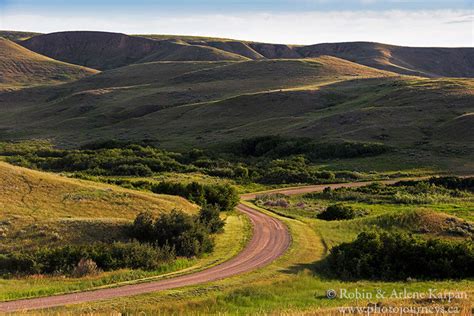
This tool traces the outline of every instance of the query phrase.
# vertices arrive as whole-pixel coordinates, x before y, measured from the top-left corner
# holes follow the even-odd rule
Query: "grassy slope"
[[[71,179],[52,174],[13,166],[0,161],[0,171],[1,191],[0,206],[4,211],[1,215],[6,217],[11,216],[30,218],[37,220],[60,218],[111,218],[132,219],[141,211],[147,210],[157,213],[169,211],[175,207],[190,212],[196,212],[197,208],[182,198],[173,196],[150,194],[87,181]]]
[[[182,114],[192,110],[221,109],[215,106],[217,101],[238,97],[245,94],[254,94],[258,99],[263,92],[263,99],[268,92],[276,92],[276,98],[284,98],[291,102],[291,96],[278,95],[280,89],[315,89],[320,85],[353,78],[389,76],[390,74],[334,58],[329,57],[311,60],[252,61],[226,64],[218,63],[153,63],[133,66],[108,72],[58,88],[29,90],[4,95],[4,115],[1,124],[6,130],[11,123],[15,122],[13,129],[20,130],[24,124],[29,125],[28,136],[34,135],[36,130],[42,134],[52,132],[49,136],[66,139],[60,134],[69,133],[73,129],[75,139],[81,141],[85,136],[89,141],[93,134],[99,133],[98,137],[121,137],[122,132],[132,138],[141,138],[153,135],[166,137],[169,132],[175,136],[182,132],[169,125],[175,122],[183,126],[188,125],[188,115],[183,116],[180,122],[176,121]],[[254,120],[253,116],[247,116],[254,107],[251,99],[249,103],[250,108],[243,108],[235,115],[231,112],[218,114],[222,120],[234,120],[234,116],[240,116],[239,120]],[[189,133],[203,134],[199,129],[188,129]],[[209,129],[209,117],[200,122]],[[318,97],[316,91],[310,91],[309,95]],[[165,132],[157,133],[156,128],[163,128]],[[273,100],[256,100],[267,104]],[[290,113],[299,108],[287,108]],[[164,120],[168,125],[159,127]],[[118,87],[110,87],[109,83],[116,84]],[[13,134],[4,136],[14,138]],[[126,71],[130,68],[131,75]]]
[[[14,42],[19,42],[27,39],[37,35],[40,35],[41,33],[30,32],[20,31],[16,31],[0,30],[0,37],[10,40]]]
[[[296,48],[303,57],[316,57],[322,55],[329,55],[350,60],[365,65],[379,69],[391,71],[402,74],[430,77],[474,77],[474,63],[472,59],[474,52],[474,48],[425,48],[397,46],[378,43],[364,42],[349,42],[345,43],[333,43],[319,44]]]
[[[225,60],[248,60],[246,57],[207,46],[193,45],[177,40],[168,40],[158,41],[142,37],[131,36],[119,33],[78,31],[74,32],[62,32],[38,35],[21,42],[21,44],[31,50],[58,60],[102,70],[117,68],[135,63],[140,63],[152,61],[202,61]]]
[[[126,240],[125,224],[129,222],[140,212],[147,211],[158,213],[170,211],[175,208],[192,213],[197,212],[197,207],[179,197],[138,192],[117,187],[85,181],[65,178],[57,175],[16,167],[0,162],[0,229],[1,239],[0,252],[18,249],[26,249],[40,245],[61,245],[65,243],[81,244],[97,241]]]
[[[267,60],[236,62],[154,62],[115,69],[59,87],[26,90],[1,94],[3,105],[0,126],[3,130],[2,139],[46,137],[62,145],[70,146],[100,138],[151,139],[163,146],[173,149],[182,149],[197,145],[208,146],[252,136],[274,134],[312,137],[322,140],[350,140],[384,142],[402,150],[380,158],[378,164],[363,160],[356,162],[357,166],[335,161],[331,162],[334,168],[360,168],[367,170],[383,169],[388,160],[398,162],[389,169],[429,167],[447,169],[461,172],[473,167],[467,158],[472,152],[472,122],[474,81],[470,79],[428,79],[416,77],[402,77],[332,57],[321,57],[316,59],[294,60]]]
[[[0,37],[0,89],[8,87],[23,86],[28,86],[42,84],[49,84],[60,83],[75,80],[97,73],[97,71],[90,69],[57,61],[33,52],[9,40]]]
[[[115,68],[135,63],[163,60],[236,60],[261,59],[318,57],[328,55],[341,58],[379,69],[391,71],[395,73],[428,77],[474,77],[473,48],[429,48],[407,47],[368,42],[327,43],[304,46],[260,43],[238,40],[191,36],[167,35],[137,35],[131,36],[117,33],[77,31],[46,34],[34,34],[23,32],[0,31],[4,35],[13,40],[27,39],[21,43],[32,50],[59,60],[103,70]]]
[[[438,48],[434,47],[426,48],[399,46],[368,42],[355,42],[327,43],[303,46],[258,43],[246,41],[192,36],[166,35],[145,35],[144,37],[155,39],[180,40],[191,44],[215,47],[228,52],[241,55],[252,59],[269,58],[297,58],[316,57],[327,55],[338,57],[382,70],[386,70],[402,74],[429,77],[474,77],[474,65],[472,61],[473,48]]]

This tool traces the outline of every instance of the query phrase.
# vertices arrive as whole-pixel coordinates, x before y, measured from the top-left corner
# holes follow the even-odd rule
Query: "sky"
[[[215,0],[198,1],[186,0],[137,0],[133,1],[115,0],[74,0],[66,1],[0,0],[0,30],[32,31],[45,33],[72,30],[89,30],[119,32],[130,34],[173,34],[220,37],[265,42],[291,44],[311,44],[327,42],[369,41],[408,46],[474,47],[474,0],[252,0],[239,1]]]

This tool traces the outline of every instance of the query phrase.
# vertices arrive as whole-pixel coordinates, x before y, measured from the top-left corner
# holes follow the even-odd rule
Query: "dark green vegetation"
[[[439,239],[432,239],[426,240],[398,233],[394,234],[371,232],[373,233],[361,233],[352,243],[344,243],[331,249],[331,253],[326,260],[327,266],[333,274],[344,279],[406,280],[410,278],[421,279],[447,279],[472,278],[474,274],[474,244],[470,241],[460,242],[446,241]]]
[[[182,212],[174,211],[168,214],[161,214],[156,218],[150,213],[140,213],[135,220],[131,229],[131,236],[141,241],[157,245],[161,247],[170,246],[178,255],[187,257],[196,256],[213,251],[214,244],[209,234],[214,233],[221,232],[225,223],[219,217],[219,209],[211,206],[205,206],[198,216],[191,216]]]
[[[169,247],[164,247],[160,248],[147,244],[143,244],[136,242],[116,242],[111,244],[101,243],[96,243],[88,245],[71,245],[54,248],[43,247],[30,252],[15,252],[4,255],[0,255],[0,273],[3,277],[10,275],[20,275],[43,274],[70,275],[79,277],[89,274],[98,273],[99,269],[104,271],[121,269],[125,268],[151,270],[157,269],[162,265],[175,259],[175,252]],[[97,268],[90,270],[89,273],[79,273],[80,265],[81,260],[86,260],[89,259],[96,264]]]
[[[105,271],[128,268],[132,269],[155,270],[164,264],[173,261],[178,256],[192,257],[211,252],[214,247],[214,242],[210,234],[222,232],[225,223],[219,218],[219,209],[212,206],[206,206],[196,215],[192,216],[180,211],[174,210],[167,214],[161,214],[156,217],[150,212],[139,213],[133,223],[125,228],[132,241],[107,243],[97,242],[90,244],[60,246],[60,247],[41,246],[27,252],[23,251],[14,251],[0,254],[0,274],[5,277],[11,275],[46,274],[68,274],[74,276],[97,273],[101,270]],[[90,271],[81,271],[87,259],[93,267]]]
[[[6,156],[8,162],[25,167],[57,172],[74,172],[77,177],[90,178],[90,176],[97,176],[104,181],[132,188],[146,189],[155,193],[170,194],[182,196],[200,205],[206,204],[218,204],[222,210],[233,209],[237,200],[236,194],[230,187],[216,184],[214,188],[196,183],[185,184],[168,182],[156,183],[123,178],[119,179],[109,178],[118,176],[133,177],[151,177],[164,172],[185,173],[199,173],[220,178],[230,179],[238,183],[245,184],[252,182],[271,185],[297,183],[307,183],[312,184],[363,179],[371,176],[362,173],[343,171],[333,171],[321,170],[318,162],[327,159],[340,159],[381,155],[391,149],[379,144],[353,143],[346,142],[338,143],[316,143],[308,139],[273,137],[245,139],[222,149],[205,151],[196,149],[180,153],[166,151],[149,145],[145,143],[139,144],[124,143],[113,141],[86,145],[79,150],[67,150],[54,148],[48,144],[22,143],[0,143],[0,155]]]
[[[334,220],[346,220],[353,219],[357,217],[366,215],[366,212],[362,210],[356,209],[353,207],[341,204],[334,204],[329,206],[322,212],[317,215],[318,220],[319,219],[331,221]]]
[[[333,190],[328,189],[321,193],[316,193],[305,195],[309,198],[319,198],[331,200],[360,202],[374,204],[384,203],[401,204],[424,204],[448,202],[453,201],[458,198],[471,196],[469,192],[474,192],[474,185],[473,178],[441,177],[433,177],[426,181],[401,181],[393,185],[385,185],[377,183],[362,187],[353,189],[341,188]]]

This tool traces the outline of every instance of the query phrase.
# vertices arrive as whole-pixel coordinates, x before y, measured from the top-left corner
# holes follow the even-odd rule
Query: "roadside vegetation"
[[[204,200],[200,207],[176,195],[166,195],[129,189],[107,184],[68,178],[53,174],[17,167],[0,161],[0,300],[47,295],[151,278],[172,273],[188,272],[217,264],[235,255],[243,246],[249,230],[243,216],[231,212],[222,212],[218,205],[205,203],[212,200]],[[153,230],[144,230],[147,226],[137,226],[144,217],[152,220]],[[233,235],[232,245],[226,241]]]
[[[347,280],[370,279],[390,281],[396,280],[419,279],[457,279],[474,277],[474,244],[468,240],[461,242],[432,239],[427,240],[400,233],[391,233],[363,232],[352,242],[339,245],[331,249],[330,255],[326,259],[327,268],[334,276]]]
[[[130,240],[126,242],[99,243],[76,245],[69,245],[52,248],[48,246],[39,247],[30,252],[18,251],[0,255],[0,275],[5,276],[31,275],[36,274],[83,276],[96,274],[100,271],[107,271],[127,268],[132,269],[155,270],[163,264],[168,264],[178,256],[190,258],[212,252],[214,248],[214,241],[210,234],[223,231],[224,221],[220,220],[218,208],[210,206],[205,206],[198,215],[192,216],[180,211],[174,210],[167,214],[160,214],[155,219],[153,213],[147,212],[138,214],[133,223],[127,229]]]

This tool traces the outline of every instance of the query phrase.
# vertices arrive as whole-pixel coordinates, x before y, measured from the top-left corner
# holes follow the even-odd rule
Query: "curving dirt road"
[[[140,294],[209,282],[225,278],[262,267],[272,262],[286,251],[290,244],[291,238],[285,225],[278,220],[242,204],[238,204],[237,209],[249,216],[253,227],[253,236],[243,251],[233,258],[221,264],[199,272],[158,281],[90,291],[39,298],[19,300],[0,303],[0,312],[7,312],[46,308],[101,300]]]
[[[223,263],[205,270],[164,280],[90,291],[39,298],[19,300],[0,303],[0,312],[7,312],[46,308],[101,300],[147,293],[214,281],[256,269],[267,265],[283,254],[290,245],[291,237],[285,225],[278,220],[240,203],[236,208],[250,217],[253,228],[253,234],[252,238],[243,251],[233,258]],[[391,180],[348,183],[328,184],[287,188],[255,193],[245,194],[240,197],[244,200],[254,199],[256,195],[263,193],[281,193],[290,195],[321,191],[326,187],[336,188],[343,187],[357,187],[366,185],[373,182],[379,182],[388,184],[403,180],[399,178]]]

